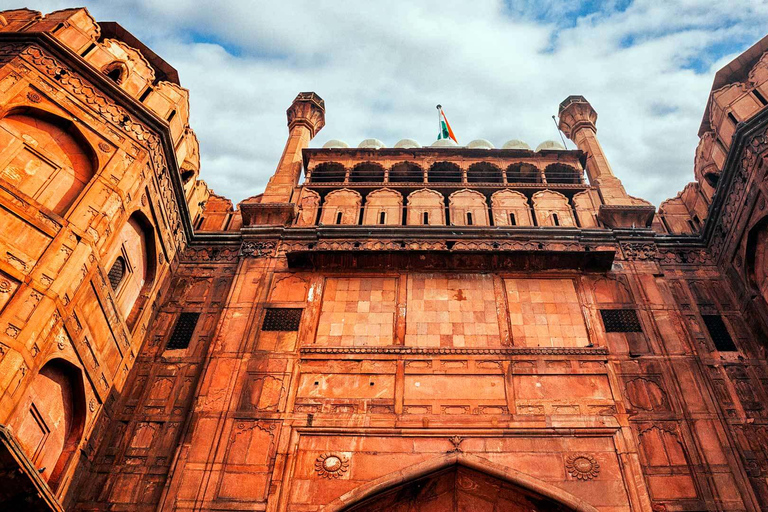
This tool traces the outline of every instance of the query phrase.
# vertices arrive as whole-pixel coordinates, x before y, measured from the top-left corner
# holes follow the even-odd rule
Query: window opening
[[[736,351],[737,349],[723,320],[721,315],[702,315],[706,327],[717,351]]]
[[[511,226],[515,226],[516,224],[516,218],[514,213],[509,213],[509,221]]]
[[[473,224],[473,219],[471,211],[466,213],[467,225],[472,226]]]
[[[126,266],[125,260],[122,256],[118,256],[110,269],[108,273],[108,278],[111,285],[113,291],[117,291],[117,290],[123,279],[125,274]]]
[[[425,225],[429,225],[429,213],[427,212],[423,212],[423,224]]]
[[[200,314],[199,312],[182,312],[179,316],[173,331],[166,346],[166,350],[185,349],[188,347],[192,336],[195,330]]]
[[[340,210],[336,215],[336,222],[334,222],[338,225],[342,223],[343,215],[343,214]]]
[[[552,217],[554,226],[560,226],[560,224],[558,214],[554,213],[553,212]]]
[[[763,106],[764,106],[768,105],[768,101],[766,101],[765,97],[756,89],[752,91],[754,95]]]
[[[607,333],[618,332],[622,333],[635,332],[643,332],[635,309],[611,309],[609,310],[600,310],[605,329]]]
[[[386,224],[386,214],[383,210],[379,215],[379,224],[383,225]]]
[[[107,77],[119,84],[122,78],[122,71],[119,67],[115,67],[107,73]]]
[[[262,331],[298,331],[302,313],[302,308],[267,308],[262,326]]]

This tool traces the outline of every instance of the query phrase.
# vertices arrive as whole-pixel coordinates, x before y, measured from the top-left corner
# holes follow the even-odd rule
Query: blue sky
[[[314,90],[326,101],[326,126],[311,144],[316,147],[335,137],[354,145],[371,136],[390,146],[406,136],[428,145],[438,132],[434,105],[441,102],[461,144],[482,137],[498,146],[516,137],[535,147],[544,140],[559,138],[551,119],[561,101],[570,94],[584,94],[599,113],[598,136],[616,175],[621,178],[630,194],[658,203],[676,194],[693,176],[693,160],[699,126],[715,71],[768,33],[768,3],[762,0],[574,1],[557,0],[421,1],[390,0],[386,2],[295,0],[275,2],[165,0],[81,1],[98,20],[117,21],[180,71],[181,83],[191,91],[191,124],[201,142],[202,178],[217,192],[238,201],[261,191],[274,170],[286,140],[285,110],[298,92]],[[45,13],[74,5],[55,0],[26,5]]]

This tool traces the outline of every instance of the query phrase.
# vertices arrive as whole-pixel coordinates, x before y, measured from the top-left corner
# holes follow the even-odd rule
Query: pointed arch
[[[11,422],[18,442],[29,459],[38,469],[51,488],[56,490],[60,484],[68,466],[75,457],[84,431],[86,416],[86,402],[82,370],[63,358],[53,358],[46,363],[33,378],[20,405]]]
[[[81,194],[98,170],[99,164],[95,151],[73,122],[41,109],[29,107],[11,108],[0,120],[0,177],[22,193],[37,201],[44,207],[63,217]]]
[[[553,485],[511,468],[493,462],[489,460],[475,455],[460,452],[446,454],[440,457],[410,466],[373,480],[344,494],[321,509],[324,512],[340,512],[346,510],[368,499],[408,482],[454,466],[462,466],[496,478],[555,502],[576,512],[599,512],[596,508],[583,500]]]
[[[117,240],[119,244],[114,250],[112,263],[108,267],[111,272],[116,262],[121,259],[124,266],[120,281],[114,288],[117,306],[125,319],[129,328],[133,329],[147,302],[155,280],[157,256],[154,227],[147,217],[141,211],[134,211],[118,233]]]

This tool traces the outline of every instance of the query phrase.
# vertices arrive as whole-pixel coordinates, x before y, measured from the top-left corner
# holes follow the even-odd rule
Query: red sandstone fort
[[[597,140],[597,113],[583,96],[569,96],[559,106],[559,127],[578,149],[547,141],[535,148],[515,139],[498,148],[481,139],[460,147],[447,139],[425,146],[405,138],[390,148],[372,138],[352,147],[336,139],[315,150],[307,147],[325,123],[325,103],[316,93],[301,92],[287,110],[287,145],[263,194],[234,205],[201,182],[198,142],[188,123],[188,96],[175,69],[115,22],[97,23],[84,8],[43,14],[25,9],[0,12],[0,511],[553,511],[604,512],[768,510],[768,64],[768,38],[764,38],[716,74],[699,133],[691,184],[658,208],[626,191]]]

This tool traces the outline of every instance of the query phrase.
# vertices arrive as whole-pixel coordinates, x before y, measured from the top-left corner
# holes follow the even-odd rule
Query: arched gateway
[[[480,457],[463,453],[449,453],[440,458],[414,465],[372,481],[341,496],[323,508],[323,512],[412,512],[426,510],[431,512],[478,511],[513,512],[598,512],[593,506],[557,487],[510,468],[499,465]]]

